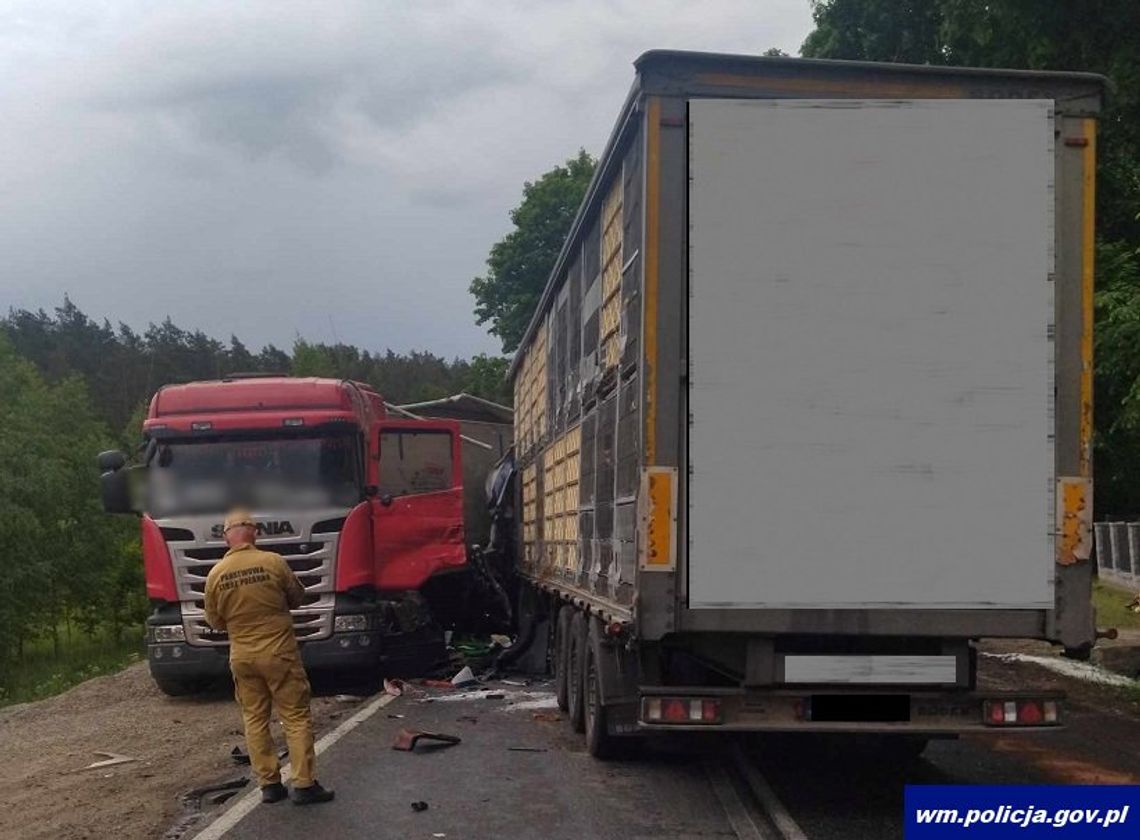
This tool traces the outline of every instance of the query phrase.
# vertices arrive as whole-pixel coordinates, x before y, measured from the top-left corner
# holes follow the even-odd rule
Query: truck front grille
[[[327,638],[332,634],[334,598],[334,571],[338,534],[326,533],[307,540],[275,541],[271,539],[259,540],[258,548],[280,554],[297,576],[306,592],[300,608],[293,611],[295,633],[299,641]],[[225,646],[228,642],[226,635],[209,627],[204,614],[204,595],[207,575],[228,550],[226,546],[215,543],[181,542],[169,541],[169,546],[177,590],[182,605],[183,623],[188,644],[202,646]]]

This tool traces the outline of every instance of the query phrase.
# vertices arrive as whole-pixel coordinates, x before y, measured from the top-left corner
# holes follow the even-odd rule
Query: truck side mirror
[[[100,485],[102,503],[105,512],[115,514],[123,514],[135,512],[131,501],[130,484],[130,471],[120,469],[113,471],[104,472],[100,478]]]
[[[127,464],[127,457],[123,452],[116,450],[110,450],[99,453],[97,457],[97,465],[101,473],[116,472],[122,469]]]

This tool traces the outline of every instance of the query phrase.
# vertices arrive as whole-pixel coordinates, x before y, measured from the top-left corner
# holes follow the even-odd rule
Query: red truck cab
[[[148,661],[157,685],[168,694],[185,694],[228,672],[228,639],[205,622],[204,590],[207,573],[227,551],[220,524],[227,510],[234,505],[248,506],[258,524],[258,547],[282,554],[305,587],[305,603],[292,613],[306,668],[348,674],[370,673],[438,642],[431,615],[418,591],[433,577],[466,567],[460,435],[455,420],[390,419],[381,396],[368,385],[344,380],[276,377],[237,377],[167,386],[155,393],[144,426],[143,464],[125,470],[125,457],[112,452],[102,455],[104,506],[110,512],[139,512],[147,592],[154,608],[147,622]]]

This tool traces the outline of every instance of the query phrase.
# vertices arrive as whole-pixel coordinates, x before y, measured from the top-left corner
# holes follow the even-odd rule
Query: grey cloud
[[[298,333],[315,340],[339,339],[375,350],[421,348],[449,356],[497,350],[498,344],[474,323],[467,284],[481,272],[490,245],[505,233],[523,184],[583,147],[597,154],[632,79],[631,60],[651,46],[757,52],[774,45],[794,52],[811,26],[807,0],[448,0],[196,1],[110,0],[97,4],[57,0],[10,0],[0,17],[0,122],[10,129],[0,135],[0,307],[55,307],[66,290],[88,314],[141,327],[170,313],[177,323],[225,338],[233,331],[255,349],[268,341],[287,348]]]

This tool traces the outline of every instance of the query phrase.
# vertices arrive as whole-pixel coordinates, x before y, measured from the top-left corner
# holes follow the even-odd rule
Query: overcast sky
[[[468,282],[482,271],[489,247],[509,229],[508,211],[519,201],[522,185],[583,148],[598,154],[632,80],[632,60],[648,48],[678,48],[757,53],[775,45],[794,55],[811,27],[808,0],[592,0],[339,2],[164,0],[0,0],[0,306],[50,309],[67,294],[89,315],[142,328],[169,315],[182,327],[199,328],[225,341],[234,332],[255,350],[269,341],[287,349],[298,334],[315,341],[342,340],[375,350],[425,349],[447,356],[497,351],[499,343],[474,324]]]

